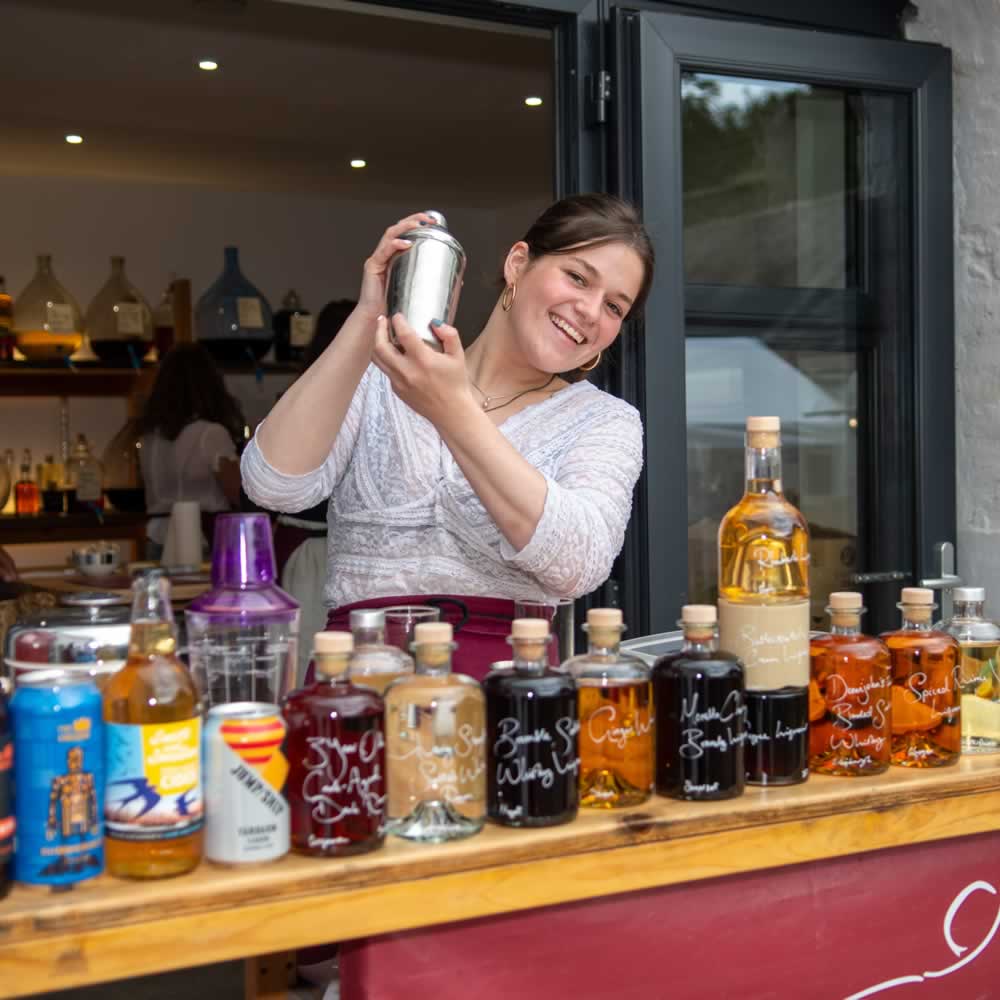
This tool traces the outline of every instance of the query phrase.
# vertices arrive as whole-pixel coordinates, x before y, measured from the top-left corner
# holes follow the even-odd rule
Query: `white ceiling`
[[[2,173],[113,177],[220,185],[230,189],[312,191],[362,198],[387,197],[419,189],[428,203],[441,198],[494,207],[509,200],[546,199],[552,188],[552,44],[545,31],[436,19],[334,0],[66,0],[0,0],[0,92],[3,109]],[[212,74],[199,70],[196,61],[209,56],[222,67]],[[544,98],[542,109],[526,109],[522,99],[530,94]],[[67,131],[85,136],[80,147],[64,143]],[[366,158],[366,170],[351,170],[350,158]]]

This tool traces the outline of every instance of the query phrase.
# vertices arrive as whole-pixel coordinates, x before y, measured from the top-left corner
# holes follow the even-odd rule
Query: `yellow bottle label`
[[[736,655],[744,664],[746,690],[772,690],[787,686],[806,687],[810,679],[809,640],[809,601],[804,600],[786,604],[753,604],[735,603],[720,597],[718,604],[721,649]]]

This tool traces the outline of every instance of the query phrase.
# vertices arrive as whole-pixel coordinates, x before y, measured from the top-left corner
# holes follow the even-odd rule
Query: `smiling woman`
[[[345,628],[350,610],[445,597],[464,619],[455,668],[482,677],[492,662],[510,655],[505,642],[516,599],[579,598],[604,582],[622,543],[642,459],[642,425],[634,408],[583,380],[618,334],[625,318],[642,308],[651,283],[655,254],[635,209],[610,195],[579,195],[555,203],[508,252],[503,267],[504,289],[476,341],[464,352],[457,329],[435,320],[431,325],[444,351],[431,350],[401,315],[385,316],[386,276],[392,259],[410,248],[402,234],[433,219],[419,213],[388,227],[364,268],[359,304],[329,348],[279,401],[243,455],[243,478],[248,495],[266,507],[294,513],[329,498],[327,602],[332,609],[327,627]]]

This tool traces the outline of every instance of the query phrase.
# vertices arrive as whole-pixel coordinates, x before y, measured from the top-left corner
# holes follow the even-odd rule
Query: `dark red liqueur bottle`
[[[315,635],[314,658],[317,681],[290,694],[285,701],[282,712],[288,727],[287,752],[290,768],[285,790],[291,813],[291,844],[294,852],[315,856],[336,857],[372,851],[383,844],[385,823],[385,766],[384,703],[377,693],[351,685],[346,672],[354,641],[350,633],[324,632]]]

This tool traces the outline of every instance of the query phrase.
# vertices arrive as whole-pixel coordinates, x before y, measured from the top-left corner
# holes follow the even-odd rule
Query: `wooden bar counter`
[[[130,883],[103,876],[63,894],[17,886],[0,905],[0,997],[13,997],[214,962],[289,951],[297,947],[362,938],[586,900],[760,872],[929,842],[974,843],[976,835],[1000,831],[1000,757],[963,758],[956,767],[920,773],[898,769],[866,781],[813,776],[805,785],[753,790],[732,802],[692,804],[654,798],[641,807],[620,812],[586,812],[570,825],[532,831],[487,827],[479,836],[447,845],[415,845],[389,837],[383,850],[345,861],[289,857],[267,867],[227,870],[204,863],[189,876],[160,882]],[[495,996],[466,981],[467,995]]]

